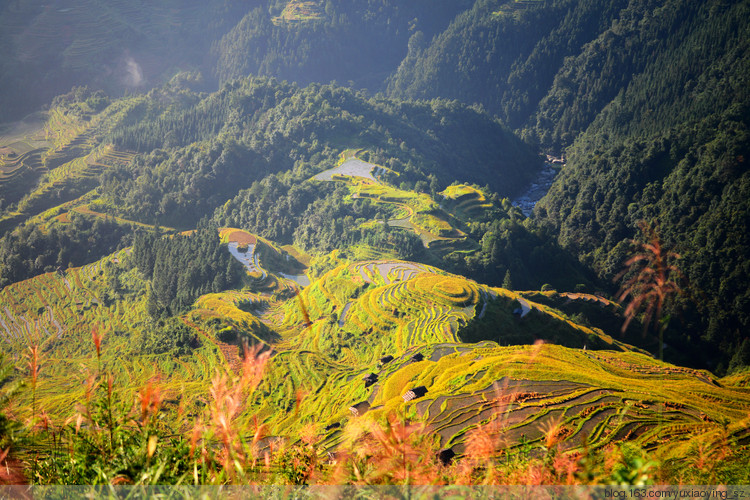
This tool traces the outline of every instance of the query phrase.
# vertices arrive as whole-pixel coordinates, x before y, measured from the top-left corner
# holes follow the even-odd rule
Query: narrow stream
[[[532,183],[522,195],[512,201],[512,204],[519,207],[524,215],[528,217],[530,216],[535,205],[548,191],[560,170],[554,167],[551,163],[547,162],[544,167],[539,173],[536,180]]]

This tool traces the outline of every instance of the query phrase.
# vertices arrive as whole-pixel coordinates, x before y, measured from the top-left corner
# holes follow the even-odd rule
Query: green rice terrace
[[[34,406],[55,422],[76,417],[76,404],[88,398],[85,380],[99,367],[110,374],[118,395],[125,398],[151,383],[158,383],[167,414],[181,432],[189,432],[211,395],[209,381],[217,373],[239,373],[243,368],[242,341],[264,346],[269,357],[257,386],[235,418],[237,428],[264,428],[263,446],[272,448],[295,442],[298,435],[313,432],[319,456],[344,450],[363,422],[382,422],[395,415],[420,424],[431,446],[460,457],[472,454],[479,435],[494,443],[491,455],[497,459],[531,451],[531,456],[554,444],[560,453],[574,456],[587,446],[597,450],[629,441],[665,460],[684,455],[699,442],[710,448],[728,439],[741,444],[749,443],[750,392],[734,379],[718,379],[709,373],[665,364],[597,329],[581,326],[548,304],[550,294],[538,296],[487,286],[424,264],[393,260],[342,262],[303,288],[279,275],[281,266],[305,270],[293,248],[284,249],[247,232],[232,228],[220,231],[225,244],[239,244],[261,256],[245,274],[244,288],[203,295],[179,319],[191,346],[179,355],[158,349],[159,334],[147,312],[148,287],[132,264],[132,250],[125,249],[90,265],[47,273],[0,290],[0,336],[6,352],[19,362],[30,345],[39,345],[39,370]],[[28,392],[11,405],[9,415],[22,419],[32,417]],[[584,294],[570,294],[565,301],[597,302],[596,307],[613,307],[612,303]],[[102,336],[100,360],[91,333]],[[119,297],[110,296],[113,282]]]
[[[37,114],[32,116],[21,122],[4,125],[0,130],[0,185],[3,191],[3,198],[7,197],[9,192],[13,190],[16,185],[21,185],[35,174],[39,175],[45,169],[41,154],[50,147],[44,132],[44,119]]]
[[[363,150],[348,150],[340,155],[339,163],[335,168],[324,171],[314,176],[312,180],[316,181],[345,183],[351,192],[347,200],[366,199],[391,212],[393,217],[385,221],[389,226],[403,229],[415,233],[422,241],[425,248],[432,250],[439,255],[476,248],[476,242],[471,241],[459,227],[469,220],[469,218],[492,206],[476,188],[463,185],[449,187],[441,196],[446,200],[446,205],[456,209],[456,214],[451,213],[428,194],[402,190],[383,182],[378,178],[389,173],[388,168],[363,161],[357,157]],[[382,221],[370,221],[366,224],[384,223]],[[390,175],[398,175],[391,171]]]
[[[136,103],[137,99],[128,104],[112,106],[105,111],[85,120],[78,116],[62,112],[58,109],[52,109],[44,122],[36,122],[38,127],[22,122],[8,126],[7,135],[0,135],[0,184],[5,210],[0,217],[0,228],[9,228],[45,211],[84,195],[99,184],[99,174],[113,166],[126,164],[133,159],[134,153],[114,149],[111,145],[101,145],[101,136],[117,124]]]
[[[300,23],[324,19],[321,6],[318,1],[308,1],[290,0],[284,7],[281,14],[272,18],[272,22],[277,25],[288,23]]]

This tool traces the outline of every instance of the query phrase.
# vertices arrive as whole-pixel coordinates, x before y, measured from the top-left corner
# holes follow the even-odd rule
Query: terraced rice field
[[[66,272],[57,272],[49,273],[16,284],[0,291],[0,296],[3,307],[0,311],[0,334],[6,342],[12,345],[27,345],[44,342],[51,338],[61,338],[66,331],[83,325],[88,312],[98,307],[100,303],[97,295],[87,282],[95,276],[97,265],[70,269]]]
[[[331,423],[345,424],[355,418],[348,411],[348,407],[365,400],[370,405],[365,418],[377,420],[392,412],[426,422],[425,432],[436,435],[442,448],[450,447],[461,456],[474,431],[486,433],[496,443],[500,454],[531,444],[542,446],[552,436],[561,443],[561,451],[581,449],[584,442],[595,448],[626,440],[634,441],[651,450],[661,447],[669,438],[676,447],[689,446],[689,440],[709,436],[720,428],[723,417],[733,421],[730,432],[738,439],[750,443],[750,433],[745,422],[750,404],[750,394],[732,400],[733,389],[721,387],[708,373],[669,372],[674,368],[637,353],[589,352],[549,345],[518,347],[500,347],[490,342],[471,345],[447,342],[407,348],[386,364],[378,366],[375,360],[355,367],[325,362],[316,351],[292,350],[284,351],[272,359],[271,374],[284,375],[283,387],[262,386],[268,396],[255,401],[264,417],[278,432],[285,427],[296,429],[304,422],[314,422],[321,428]],[[340,440],[340,430],[323,431],[323,441],[334,449]],[[410,389],[423,386],[427,392],[408,401],[402,397]],[[379,380],[366,389],[360,378],[372,371]],[[664,373],[643,377],[656,367],[669,373],[665,380]],[[294,394],[305,394],[302,404],[294,405]],[[419,351],[424,360],[414,362],[411,357]],[[707,394],[715,394],[713,401],[707,400]]]
[[[279,272],[277,274],[281,277],[296,284],[301,288],[305,288],[311,284],[311,282],[308,276],[304,274],[300,275],[292,275]]]
[[[541,441],[547,423],[554,421],[568,449],[579,446],[584,435],[593,444],[600,446],[618,439],[640,439],[646,447],[657,445],[662,438],[656,429],[665,425],[686,435],[716,427],[715,414],[709,416],[704,402],[694,398],[689,402],[674,404],[677,387],[662,386],[663,394],[642,376],[644,366],[651,366],[653,361],[644,355],[607,353],[604,357],[621,361],[622,370],[607,370],[602,374],[599,364],[592,364],[585,353],[554,346],[507,349],[518,358],[502,356],[504,349],[487,350],[480,356],[460,354],[441,357],[434,368],[427,362],[404,384],[419,385],[431,382],[428,394],[416,410],[429,422],[428,429],[440,434],[442,446],[452,446],[456,452],[462,452],[468,430],[479,425],[488,426],[489,431],[512,447],[522,441]],[[675,375],[672,381],[710,392],[717,386],[713,379],[686,374],[681,380]],[[561,382],[560,359],[567,359],[569,370]],[[736,403],[734,409],[738,417],[748,404],[747,400]],[[440,394],[453,386],[465,388],[459,394]],[[554,379],[545,379],[543,373],[546,368],[557,374]],[[493,373],[506,374],[492,381]],[[578,371],[573,368],[574,363],[581,363]],[[682,392],[680,398],[686,402],[686,393]],[[555,362],[546,357],[554,353]],[[535,378],[521,378],[533,374]]]
[[[257,242],[257,238],[253,235],[243,230],[232,228],[222,228],[219,234],[222,243],[236,243],[239,245],[255,245]]]
[[[136,99],[131,102],[115,104],[87,121],[71,114],[64,113],[57,108],[50,110],[42,133],[38,131],[38,136],[28,140],[28,151],[19,157],[12,158],[14,163],[0,167],[0,183],[18,204],[16,210],[4,213],[0,221],[0,226],[13,227],[52,208],[77,199],[97,186],[101,172],[114,166],[127,164],[135,157],[133,153],[116,150],[110,146],[100,146],[100,137],[104,135],[132,109],[138,105],[140,100]]]
[[[428,272],[432,273],[443,272],[436,268],[417,263],[400,261],[386,260],[388,261],[363,262],[352,264],[350,269],[353,274],[359,273],[363,280],[369,283],[384,284],[389,284],[408,280],[422,273]]]
[[[275,287],[270,285],[272,281],[276,281],[276,286],[289,289],[303,288],[310,285],[310,280],[306,274],[289,274],[274,269],[272,276],[265,267],[261,265],[261,253],[259,243],[271,249],[265,255],[273,254],[276,265],[280,262],[288,267],[295,267],[299,265],[304,265],[302,261],[310,262],[310,257],[302,254],[291,246],[280,248],[265,240],[259,238],[245,231],[233,228],[225,228],[220,230],[220,238],[222,242],[227,244],[230,254],[244,266],[251,277],[259,279],[259,283],[266,284],[270,290]],[[290,266],[290,262],[297,264]]]
[[[288,4],[284,8],[280,15],[272,18],[272,22],[278,26],[286,22],[292,22],[297,23],[323,19],[323,14],[320,10],[319,2],[311,1],[290,0]]]
[[[229,321],[239,331],[243,332],[254,343],[267,344],[268,340],[264,326],[257,316],[240,308],[238,303],[249,301],[261,301],[261,296],[251,292],[223,292],[203,295],[196,301],[195,311],[190,317],[204,320],[211,317],[217,317]]]
[[[386,186],[378,180],[379,171],[385,172],[386,168],[360,160],[356,156],[360,151],[350,150],[342,154],[340,166],[319,173],[311,179],[318,181],[343,181],[348,183],[352,191],[351,199],[366,198],[387,206],[393,213],[392,218],[387,221],[388,225],[412,231],[419,236],[426,248],[430,248],[433,243],[442,242],[448,252],[452,251],[449,247],[453,245],[462,246],[466,238],[465,234],[452,225],[437,203],[427,194],[401,190],[391,186]]]
[[[102,364],[115,378],[115,386],[129,398],[151,378],[168,375],[159,385],[176,400],[183,399],[189,407],[198,397],[205,397],[208,381],[217,368],[228,367],[237,358],[236,345],[233,358],[225,353],[219,343],[206,340],[189,357],[179,358],[169,355],[144,355],[138,352],[138,337],[151,321],[145,311],[144,295],[108,303],[104,299],[104,291],[108,289],[108,269],[122,265],[128,251],[123,250],[93,264],[46,274],[8,286],[0,291],[0,348],[12,354],[19,366],[24,364],[23,357],[29,346],[39,345],[41,368],[37,396],[40,407],[53,416],[64,418],[74,410],[71,401],[84,401],[85,385],[83,381],[96,367],[97,359],[92,338],[92,327],[102,334]],[[29,394],[25,393],[11,411],[22,417],[29,411]],[[129,275],[121,279],[137,279]]]
[[[98,184],[98,176],[104,170],[118,164],[129,162],[134,155],[130,153],[114,151],[111,147],[95,151],[81,157],[77,157],[58,166],[49,172],[39,185],[20,202],[18,209],[19,213],[34,214],[73,199],[81,195]],[[67,199],[60,199],[59,193],[74,193],[67,195]]]
[[[227,244],[230,254],[246,268],[249,273],[261,272],[258,260],[258,256],[255,252],[255,244],[246,244],[244,252],[240,252],[239,249],[240,244],[234,240]]]
[[[42,149],[33,149],[18,155],[13,148],[8,155],[3,155],[0,159],[0,186],[10,182],[21,175],[26,172],[39,172],[44,171],[40,156]]]
[[[108,218],[120,224],[123,224],[135,227],[146,228],[154,230],[158,227],[156,226],[120,217],[112,216],[112,215],[92,210],[88,204],[75,202],[79,200],[74,200],[70,205],[70,211],[93,217],[104,219]],[[175,232],[175,229],[167,226],[158,226],[162,232],[166,232],[170,233]],[[69,217],[69,213],[63,212],[59,217]],[[62,210],[66,205],[61,205],[59,210]]]
[[[463,185],[458,185],[450,186],[440,193],[444,200],[445,205],[460,213],[470,215],[476,215],[493,206],[486,198],[482,192],[472,186]]]
[[[21,197],[25,188],[37,177],[46,171],[41,158],[43,152],[50,147],[44,136],[44,115],[40,113],[28,117],[23,121],[7,124],[0,124],[0,187],[7,202],[15,201]]]
[[[551,437],[560,443],[560,452],[573,452],[585,445],[596,448],[626,440],[650,449],[682,453],[694,439],[709,440],[723,429],[740,443],[749,443],[750,393],[737,388],[743,381],[718,381],[708,372],[668,365],[632,349],[582,350],[547,344],[501,347],[496,342],[462,343],[462,328],[506,309],[509,324],[493,323],[493,328],[510,328],[528,321],[545,321],[546,328],[574,334],[578,331],[557,311],[508,290],[494,289],[422,264],[385,260],[344,264],[330,271],[292,298],[276,300],[272,295],[237,290],[205,295],[180,319],[199,335],[201,345],[187,356],[161,355],[126,355],[135,335],[147,322],[143,296],[107,305],[101,296],[113,266],[121,266],[127,254],[123,251],[91,265],[45,274],[0,290],[0,342],[19,356],[30,344],[42,345],[43,367],[37,397],[44,410],[59,416],[71,411],[70,398],[84,398],[83,380],[96,364],[89,326],[98,324],[104,336],[102,361],[122,394],[131,393],[157,377],[166,394],[195,415],[216,370],[240,370],[239,343],[219,340],[213,325],[218,321],[273,349],[264,378],[237,424],[255,425],[253,415],[275,436],[292,436],[304,426],[313,425],[330,451],[342,440],[341,430],[323,430],[330,423],[346,424],[358,418],[381,420],[394,413],[421,422],[442,448],[450,448],[460,456],[477,434],[490,437],[499,457],[531,445],[539,450]],[[523,320],[510,315],[521,299],[527,301],[530,311]],[[356,418],[348,408],[365,401],[369,410]],[[372,372],[378,379],[367,388],[362,379]],[[10,411],[24,413],[20,405]],[[257,301],[258,310],[247,305]]]
[[[284,332],[288,348],[338,352],[337,359],[348,364],[356,365],[392,352],[400,352],[411,347],[447,342],[454,343],[466,341],[464,330],[471,327],[471,339],[479,335],[496,341],[504,339],[533,341],[535,331],[542,335],[554,330],[556,336],[582,346],[588,342],[589,347],[626,350],[631,348],[598,331],[574,324],[549,307],[531,302],[514,292],[490,288],[426,265],[400,261],[380,260],[343,265],[327,273],[302,291],[297,300],[286,303],[269,326]],[[349,347],[356,347],[357,356],[347,355]],[[522,315],[514,317],[513,310],[523,309]],[[497,321],[508,322],[500,327]]]

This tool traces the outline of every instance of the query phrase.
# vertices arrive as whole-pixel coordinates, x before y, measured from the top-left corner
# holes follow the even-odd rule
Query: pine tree
[[[505,274],[502,285],[503,288],[510,290],[514,289],[513,288],[510,270],[508,269]]]

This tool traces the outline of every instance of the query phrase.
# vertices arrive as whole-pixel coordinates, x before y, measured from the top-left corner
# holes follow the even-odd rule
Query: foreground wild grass
[[[241,369],[237,374],[218,369],[211,378],[205,407],[198,414],[186,414],[182,406],[169,410],[166,395],[170,391],[158,378],[149,381],[135,392],[119,390],[115,377],[100,365],[101,340],[95,332],[92,341],[98,353],[96,367],[85,371],[84,397],[76,402],[75,415],[61,422],[54,421],[40,408],[35,408],[20,437],[15,435],[13,452],[24,459],[26,478],[33,484],[186,484],[355,484],[364,485],[397,484],[437,485],[446,484],[591,484],[640,485],[666,483],[709,484],[742,483],[750,479],[746,465],[750,450],[738,442],[728,427],[716,427],[710,440],[694,441],[680,460],[666,459],[626,441],[593,447],[586,439],[573,451],[566,446],[564,420],[558,417],[537,426],[541,439],[515,446],[504,436],[502,419],[474,427],[467,435],[466,446],[459,458],[448,455],[425,424],[394,408],[379,418],[353,418],[339,429],[335,448],[314,423],[303,426],[292,437],[273,436],[257,414],[241,417],[249,409],[247,403],[258,391],[269,366],[269,351],[245,347]],[[27,357],[28,391],[35,391],[34,379],[40,360],[32,350]],[[496,390],[497,415],[503,415],[513,392],[501,387]],[[303,393],[290,402],[293,411],[302,412],[309,402]],[[179,429],[169,423],[175,421],[184,422]],[[10,443],[7,439],[2,442],[6,454]]]

